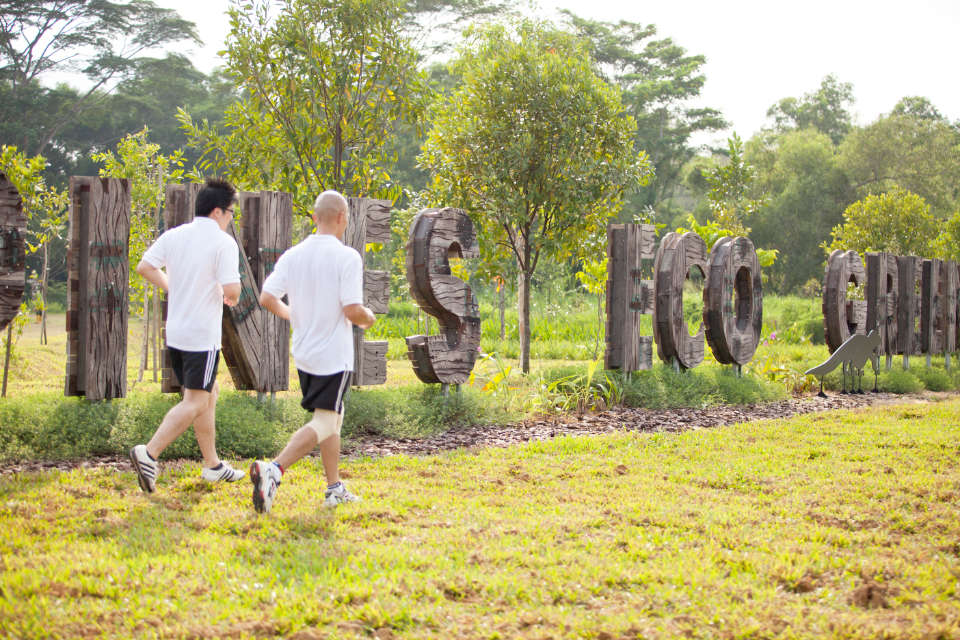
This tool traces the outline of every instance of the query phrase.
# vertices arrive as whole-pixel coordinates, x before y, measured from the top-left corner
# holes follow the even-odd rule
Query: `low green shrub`
[[[882,391],[898,394],[915,393],[923,390],[924,386],[922,382],[913,373],[894,366],[891,370],[882,372],[879,383]]]
[[[917,372],[917,376],[925,388],[931,391],[947,391],[955,388],[955,384],[951,376],[945,370],[935,367],[925,368]]]

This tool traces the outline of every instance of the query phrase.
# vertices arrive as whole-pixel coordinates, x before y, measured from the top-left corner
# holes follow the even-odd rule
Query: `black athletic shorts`
[[[349,387],[351,372],[343,372],[327,375],[315,375],[297,369],[303,398],[300,405],[309,412],[318,409],[330,410],[342,414],[344,410],[344,401],[349,392]]]
[[[172,347],[168,347],[173,370],[182,387],[186,389],[211,391],[216,380],[217,371],[219,360],[219,350],[201,352],[183,351]]]

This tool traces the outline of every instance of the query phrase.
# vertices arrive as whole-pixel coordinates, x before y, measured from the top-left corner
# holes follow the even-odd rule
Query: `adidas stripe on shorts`
[[[181,350],[168,346],[173,372],[183,388],[211,392],[216,379],[219,360],[219,350],[197,352]]]
[[[346,371],[328,375],[314,375],[298,369],[300,384],[303,397],[301,405],[305,410],[310,411],[317,409],[327,410],[342,414],[344,409],[344,401],[349,391],[349,384],[351,372]]]

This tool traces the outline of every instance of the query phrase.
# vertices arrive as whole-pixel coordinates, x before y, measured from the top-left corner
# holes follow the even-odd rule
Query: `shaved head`
[[[328,190],[323,192],[317,197],[313,208],[313,212],[315,219],[318,224],[335,224],[341,212],[348,215],[348,204],[346,199],[339,192],[332,190]]]

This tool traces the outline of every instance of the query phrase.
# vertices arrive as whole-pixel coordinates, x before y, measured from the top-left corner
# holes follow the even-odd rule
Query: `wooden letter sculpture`
[[[865,334],[867,301],[847,300],[847,284],[864,285],[866,281],[865,269],[858,253],[854,251],[834,250],[827,261],[823,291],[822,310],[824,318],[825,340],[831,354],[853,334]]]
[[[130,229],[131,195],[129,182],[125,179],[86,177],[70,177],[70,209],[68,262],[67,329],[67,365],[65,395],[97,400],[124,397],[126,392],[128,297],[129,268],[127,255]]]
[[[367,256],[366,245],[370,243],[387,243],[390,239],[390,217],[391,201],[352,197],[348,199],[350,213],[349,220],[343,243],[359,251],[364,263],[364,304],[377,314],[386,314],[389,309],[389,274],[384,271],[371,271],[366,268]],[[351,384],[356,386],[383,384],[386,380],[386,355],[389,343],[385,341],[364,341],[364,330],[354,327],[354,345],[355,361]]]
[[[25,240],[27,220],[22,208],[22,201],[19,193],[4,173],[0,172],[0,331],[4,330],[19,311],[25,288]]]
[[[867,285],[866,289],[867,311],[866,330],[871,330],[875,328],[879,331],[880,341],[877,353],[887,355],[888,368],[892,357],[898,350],[898,268],[897,256],[887,253],[867,253]]]
[[[919,294],[922,284],[922,259],[914,256],[897,257],[899,274],[898,281],[898,353],[903,355],[903,369],[909,369],[909,356],[920,354],[922,341],[919,328],[921,296]]]
[[[260,289],[282,253],[290,247],[292,239],[292,196],[288,193],[272,191],[244,192],[239,193],[240,223],[240,246],[248,261],[256,287]],[[253,311],[262,315],[262,371],[255,390],[262,393],[286,390],[289,386],[290,323],[265,310]]]
[[[704,291],[704,315],[707,341],[718,363],[742,366],[751,360],[759,343],[762,326],[762,286],[760,265],[753,243],[746,237],[725,237],[717,240],[711,251],[706,284]]]
[[[276,378],[276,373],[265,368],[263,353],[263,327],[265,311],[259,304],[259,288],[243,249],[238,246],[241,289],[240,299],[234,307],[224,307],[222,326],[222,353],[237,389],[260,389],[262,378]],[[165,228],[169,229],[193,221],[196,196],[202,186],[192,183],[185,185],[167,185],[164,218]],[[164,348],[162,379],[162,392],[177,392],[181,390],[180,384],[173,373],[168,352]],[[225,231],[240,244],[232,221]],[[167,310],[165,297],[161,308],[165,320]]]
[[[463,210],[450,208],[421,210],[412,223],[407,246],[406,270],[412,296],[425,312],[437,318],[440,328],[439,335],[426,336],[418,335],[407,337],[408,353],[417,377],[425,383],[460,384],[467,381],[477,358],[481,335],[481,329],[478,305],[469,286],[451,273],[449,257],[478,257],[479,251],[472,222]]]
[[[956,286],[957,268],[953,261],[944,261],[937,259],[928,259],[923,261],[922,272],[921,327],[921,348],[928,358],[933,354],[948,354],[954,351],[956,336],[953,315],[956,305]]]
[[[643,224],[610,224],[608,228],[608,272],[606,302],[607,314],[605,364],[606,369],[619,369],[627,372],[651,369],[653,336],[640,336],[640,322],[642,314],[651,315],[654,310],[654,281],[642,279],[642,260],[652,260],[655,256],[655,226]]]
[[[704,330],[702,322],[697,333],[692,336],[688,332],[683,312],[683,287],[690,268],[697,267],[706,277],[707,271],[707,251],[705,243],[700,236],[693,232],[688,232],[681,235],[671,231],[662,240],[655,259],[655,279],[654,334],[659,356],[665,362],[675,362],[681,367],[687,369],[695,367],[704,359]]]

